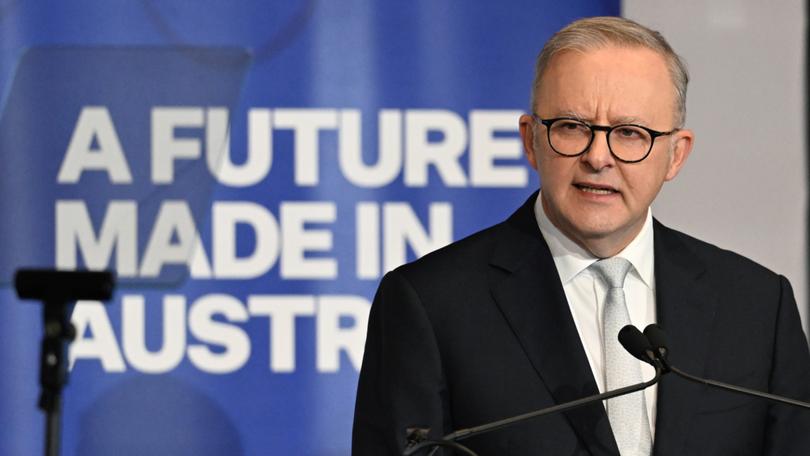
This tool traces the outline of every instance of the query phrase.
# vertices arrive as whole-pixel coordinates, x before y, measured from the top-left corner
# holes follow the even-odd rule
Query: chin
[[[610,208],[610,210],[598,209],[579,206],[567,211],[565,207],[550,211],[557,216],[551,218],[553,223],[555,218],[562,223],[556,224],[567,237],[578,243],[587,243],[591,241],[599,241],[625,231],[630,224],[628,218],[617,208]],[[570,205],[566,208],[571,209]],[[553,209],[555,206],[550,205]]]
[[[623,227],[615,224],[589,224],[591,225],[579,226],[571,232],[575,237],[573,240],[581,246],[593,254],[599,257],[606,257],[614,255],[626,246],[624,244]]]
[[[581,217],[569,220],[569,224],[573,232],[580,233],[583,238],[603,238],[615,233],[621,228],[621,224],[614,220],[603,217]]]

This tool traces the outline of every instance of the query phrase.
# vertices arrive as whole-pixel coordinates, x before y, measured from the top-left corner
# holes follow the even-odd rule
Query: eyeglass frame
[[[604,131],[609,152],[617,160],[624,163],[637,163],[642,161],[648,157],[652,150],[656,139],[661,136],[670,135],[682,129],[680,128],[674,128],[668,131],[657,131],[641,125],[628,123],[611,126],[593,125],[573,117],[561,117],[546,119],[542,119],[536,114],[532,114],[532,118],[546,127],[548,144],[554,152],[562,156],[569,157],[577,157],[582,155],[589,150],[594,140],[596,131]],[[625,160],[618,156],[614,153],[610,144],[609,136],[614,129],[627,126],[639,128],[647,132],[651,136],[650,147],[643,157],[637,160]],[[559,151],[552,144],[550,135],[551,131],[550,126],[554,123],[561,120],[571,120],[582,124],[588,127],[591,132],[591,137],[584,149],[578,153],[574,154],[566,154]]]

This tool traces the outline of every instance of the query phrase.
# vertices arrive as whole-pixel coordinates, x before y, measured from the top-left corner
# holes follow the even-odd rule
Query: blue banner
[[[538,184],[524,160],[516,121],[527,105],[535,55],[550,34],[577,17],[619,14],[619,2],[583,1],[544,5],[530,0],[501,5],[490,2],[215,2],[143,2],[3,2],[0,6],[0,154],[0,215],[0,359],[9,372],[0,377],[0,421],[0,454],[34,454],[42,452],[43,420],[36,407],[41,308],[18,301],[10,284],[15,269],[28,266],[116,270],[120,285],[110,303],[79,302],[71,318],[79,333],[70,350],[71,374],[64,401],[63,455],[348,454],[357,375],[361,363],[368,310],[379,279],[386,271],[508,216]]]

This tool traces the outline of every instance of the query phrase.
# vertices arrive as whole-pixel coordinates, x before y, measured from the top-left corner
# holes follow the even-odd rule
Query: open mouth
[[[583,191],[589,193],[600,195],[608,195],[618,193],[618,191],[612,188],[604,186],[597,186],[585,184],[574,184],[578,189]]]

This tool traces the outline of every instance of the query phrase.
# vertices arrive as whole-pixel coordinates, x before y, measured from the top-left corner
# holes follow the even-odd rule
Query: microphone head
[[[115,277],[113,273],[105,271],[73,271],[42,269],[18,269],[15,275],[15,288],[20,299],[30,299],[56,303],[80,300],[94,300],[105,301],[110,299],[113,293],[115,284]]]
[[[661,358],[666,358],[668,351],[666,340],[666,334],[660,326],[656,324],[649,324],[644,330],[644,334],[655,351]]]
[[[632,325],[627,325],[621,329],[618,335],[618,339],[621,345],[631,354],[638,359],[651,365],[655,366],[655,362],[649,355],[652,351],[652,346],[645,335],[641,333],[639,329]]]

